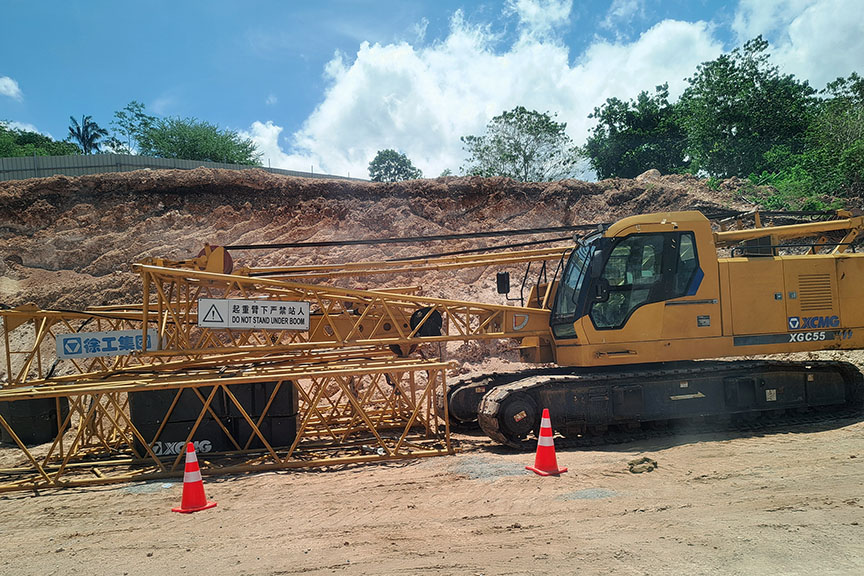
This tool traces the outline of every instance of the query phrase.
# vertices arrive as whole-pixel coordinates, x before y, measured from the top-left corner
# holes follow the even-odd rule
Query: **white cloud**
[[[15,121],[0,121],[1,124],[9,129],[20,130],[28,132],[32,132],[41,134],[50,138],[53,140],[58,140],[51,133],[40,129],[33,124]]]
[[[5,76],[0,76],[0,95],[6,96],[18,101],[23,101],[23,95],[17,82],[12,78]]]
[[[798,79],[807,80],[816,88],[823,88],[825,83],[841,76],[848,76],[850,72],[864,70],[864,19],[861,15],[861,0],[782,0],[775,2],[766,2],[759,0],[742,0],[736,13],[733,28],[741,43],[760,34],[769,42],[773,62],[780,66],[782,72],[794,74]]]
[[[678,97],[698,64],[717,57],[723,50],[707,22],[690,23],[670,20],[660,22],[630,43],[597,40],[573,62],[565,44],[551,32],[569,18],[570,2],[531,2],[524,0],[510,3],[510,8],[519,18],[519,38],[508,47],[501,48],[502,37],[487,25],[467,23],[459,11],[453,15],[448,36],[438,42],[418,47],[405,42],[382,45],[363,42],[353,59],[339,53],[326,65],[325,76],[329,84],[322,101],[299,130],[286,139],[288,146],[280,145],[281,127],[272,122],[255,122],[248,133],[275,167],[306,171],[313,164],[328,173],[366,177],[369,163],[378,151],[390,147],[404,153],[430,178],[448,168],[457,173],[465,161],[460,136],[482,133],[491,118],[518,105],[558,115],[556,120],[567,122],[570,135],[578,143],[583,142],[593,122],[586,116],[609,97],[630,98],[663,82],[669,82],[672,97]],[[547,7],[548,13],[539,12],[536,7]]]
[[[523,40],[528,39],[550,38],[555,30],[568,23],[572,5],[572,0],[508,0],[505,9],[505,14],[518,16],[519,28]]]
[[[278,103],[278,99],[276,95],[274,94],[269,94],[266,99],[265,103],[269,106],[276,105],[274,104]]]
[[[418,43],[422,43],[425,39],[428,26],[429,22],[427,18],[422,18],[419,22],[415,24],[413,28],[414,34]]]
[[[321,172],[318,159],[307,155],[286,153],[282,148],[279,142],[283,128],[269,121],[264,123],[256,121],[252,125],[249,131],[239,131],[238,134],[243,138],[251,139],[255,144],[258,151],[262,154],[261,159],[263,166],[288,169],[306,172],[315,171]],[[366,177],[365,173],[355,175],[359,177]]]
[[[32,124],[19,122],[15,121],[0,121],[0,124],[9,129],[27,131],[27,132],[42,133],[36,126]],[[45,134],[49,136],[51,135]]]
[[[814,4],[818,0],[774,0],[767,2],[763,0],[741,0],[734,16],[733,29],[737,36],[737,43],[741,44],[759,35],[767,36],[787,29],[790,23],[808,7]]]
[[[613,1],[603,21],[599,22],[601,27],[607,29],[613,29],[621,23],[629,23],[638,14],[644,11],[644,0],[613,0]]]
[[[153,100],[149,107],[155,114],[162,116],[169,114],[176,106],[177,100],[173,95],[165,94]]]

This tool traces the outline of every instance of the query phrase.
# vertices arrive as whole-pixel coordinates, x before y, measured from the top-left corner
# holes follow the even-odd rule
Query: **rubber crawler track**
[[[842,376],[847,386],[847,401],[845,405],[833,406],[828,412],[822,407],[801,413],[800,409],[729,414],[723,414],[701,418],[686,417],[678,420],[670,419],[658,422],[665,425],[657,429],[649,428],[650,422],[630,422],[622,429],[612,426],[598,434],[584,434],[568,435],[561,445],[568,447],[594,446],[624,442],[644,438],[681,434],[683,422],[687,434],[701,434],[719,431],[755,431],[857,416],[861,414],[861,405],[864,400],[864,376],[854,365],[844,362],[818,362],[740,361],[734,362],[708,361],[684,363],[667,368],[645,367],[630,371],[620,370],[572,373],[565,375],[533,375],[492,388],[483,398],[478,409],[478,421],[482,430],[496,442],[519,449],[533,449],[533,443],[521,436],[517,437],[508,434],[499,423],[501,405],[517,394],[536,396],[544,389],[563,388],[572,393],[600,385],[637,383],[648,379],[674,381],[707,374],[757,374],[775,370],[800,370],[811,368],[834,371]]]

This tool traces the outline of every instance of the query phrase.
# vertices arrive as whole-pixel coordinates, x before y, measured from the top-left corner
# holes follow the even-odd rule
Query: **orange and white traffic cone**
[[[187,445],[183,489],[181,504],[180,508],[172,508],[172,511],[182,513],[190,513],[211,508],[217,506],[217,502],[208,502],[204,493],[203,482],[193,443],[189,442]]]
[[[539,475],[544,476],[556,475],[567,472],[567,468],[558,468],[557,461],[555,453],[552,428],[548,409],[544,409],[542,415],[540,431],[538,439],[538,444],[534,466],[526,466],[526,469],[534,472]]]

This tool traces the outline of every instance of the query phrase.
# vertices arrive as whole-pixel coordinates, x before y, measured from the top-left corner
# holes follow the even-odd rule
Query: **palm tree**
[[[77,141],[84,154],[88,155],[94,152],[99,152],[99,140],[108,135],[108,131],[98,126],[98,124],[92,121],[91,116],[82,116],[82,120],[80,126],[75,118],[70,116],[69,137]]]

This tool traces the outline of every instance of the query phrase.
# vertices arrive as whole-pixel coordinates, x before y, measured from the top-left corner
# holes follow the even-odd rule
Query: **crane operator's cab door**
[[[635,234],[613,240],[603,261],[602,271],[593,273],[591,297],[586,304],[586,317],[583,322],[589,344],[598,344],[656,341],[666,336],[665,325],[697,327],[700,315],[704,318],[711,315],[694,306],[668,305],[671,301],[696,294],[704,277],[699,261],[695,235],[689,231]],[[679,330],[675,333],[677,337],[685,337],[690,330]],[[715,327],[719,331],[719,316]]]

